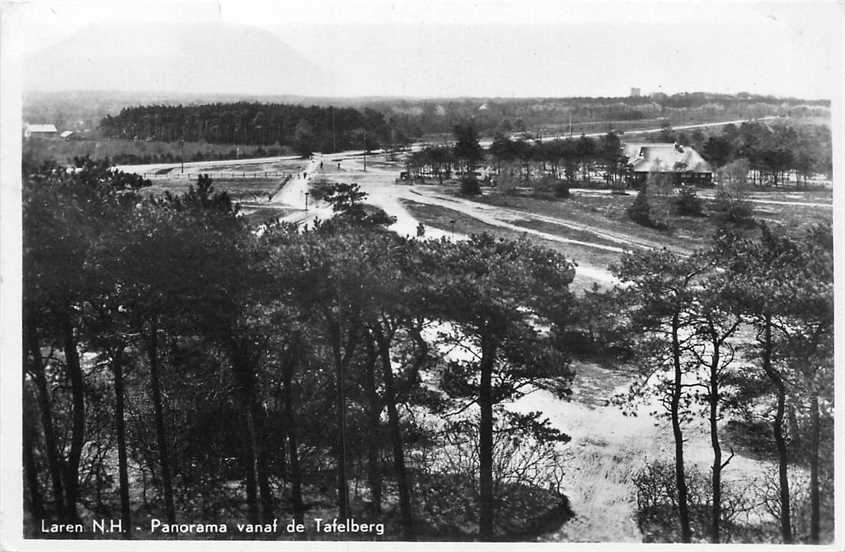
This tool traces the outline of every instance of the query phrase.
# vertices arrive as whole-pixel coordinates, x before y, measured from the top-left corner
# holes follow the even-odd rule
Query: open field
[[[594,283],[606,284],[610,275],[604,271],[597,272],[596,268],[605,267],[618,259],[618,254],[587,247],[545,239],[523,232],[485,223],[467,214],[437,205],[423,203],[405,198],[402,203],[412,215],[426,226],[465,235],[487,233],[503,239],[527,239],[555,250],[580,264],[576,269],[576,279],[573,289],[586,289]]]
[[[713,201],[704,199],[704,217],[673,217],[669,231],[661,231],[641,226],[628,219],[626,210],[636,198],[636,191],[629,191],[627,195],[573,191],[571,197],[564,200],[542,199],[525,195],[513,196],[491,193],[472,199],[480,203],[502,207],[513,211],[544,215],[581,224],[595,230],[604,230],[629,236],[633,239],[658,246],[672,246],[688,251],[705,246],[718,225],[713,210]],[[758,192],[751,197],[758,201],[753,204],[756,217],[769,222],[781,224],[793,231],[809,224],[831,220],[832,211],[825,206],[773,203],[766,201],[768,197],[764,192]],[[776,196],[778,201],[787,196],[792,202],[829,203],[832,199],[832,192],[816,192],[783,193]],[[707,191],[703,191],[702,197],[707,197]]]
[[[199,142],[186,142],[181,146],[176,142],[112,139],[85,139],[75,140],[47,139],[31,139],[24,142],[24,155],[31,155],[36,159],[53,159],[60,163],[71,163],[74,157],[88,156],[96,160],[108,158],[118,164],[141,163],[177,163],[183,159],[187,162],[206,160],[229,159],[238,157],[245,158],[290,155],[295,154],[291,149],[274,146],[263,147],[232,144],[215,144]]]
[[[218,191],[226,191],[235,202],[267,202],[270,196],[276,192],[280,187],[282,180],[277,178],[250,178],[246,179],[236,178],[213,178],[214,189]],[[196,179],[180,178],[173,179],[159,179],[152,181],[152,185],[146,189],[148,193],[160,194],[166,191],[176,194],[185,193],[191,185],[196,185]]]

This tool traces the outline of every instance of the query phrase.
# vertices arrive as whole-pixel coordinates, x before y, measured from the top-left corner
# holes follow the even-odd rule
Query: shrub
[[[477,177],[471,173],[467,173],[462,176],[460,180],[460,193],[466,195],[481,195],[481,189]]]
[[[694,188],[690,186],[685,186],[680,189],[678,196],[674,200],[674,208],[677,215],[684,216],[702,216],[703,212],[703,205],[701,199],[698,197]]]
[[[749,162],[744,159],[739,159],[720,169],[718,173],[718,186],[715,201],[715,209],[720,212],[719,217],[725,222],[747,225],[753,222],[753,208],[748,199],[750,191],[750,187],[747,176],[750,166]]]
[[[497,190],[503,194],[508,195],[513,194],[518,184],[518,178],[513,174],[509,168],[505,168],[496,176],[494,180]]]
[[[661,230],[667,230],[669,226],[667,221],[664,197],[660,196],[656,198],[657,203],[656,208],[653,204],[655,198],[651,192],[650,185],[646,183],[642,187],[638,193],[633,203],[628,208],[626,212],[629,218],[636,223],[644,226]]]
[[[568,184],[562,180],[558,180],[555,185],[554,192],[555,196],[559,198],[566,198],[570,197],[570,190]]]
[[[674,463],[669,461],[655,461],[646,465],[631,478],[636,489],[637,511],[637,523],[643,535],[644,542],[681,542],[680,525],[677,506],[678,502]],[[763,512],[753,510],[759,508],[758,490],[759,482],[755,480],[746,481],[742,486],[722,480],[722,505],[721,536],[722,542],[767,542],[778,535],[778,527],[771,521],[751,523]],[[693,542],[708,540],[711,523],[712,488],[709,475],[694,465],[687,464],[685,471],[688,493],[688,503]]]
[[[509,414],[510,421],[499,420],[494,428],[494,490],[497,507],[494,523],[496,536],[511,539],[532,540],[538,536],[557,530],[574,515],[561,488],[567,464],[567,452],[564,444],[569,438],[564,435],[553,436],[545,422],[531,422],[531,415]],[[439,534],[460,538],[473,538],[477,530],[477,517],[480,499],[477,478],[479,463],[477,444],[479,439],[477,424],[465,419],[449,423],[439,438],[432,441],[421,453],[421,462],[414,482],[421,490],[420,517],[426,519]]]
[[[753,207],[749,201],[735,197],[731,192],[724,187],[719,187],[716,192],[714,208],[719,212],[719,217],[722,221],[740,225],[748,225],[753,223],[754,215]]]
[[[534,196],[543,196],[553,193],[556,187],[557,180],[552,175],[544,175],[534,178],[531,182]]]
[[[632,204],[628,207],[627,212],[628,217],[634,222],[643,226],[651,227],[652,223],[650,215],[650,207],[647,194],[647,185],[644,184],[638,193]]]

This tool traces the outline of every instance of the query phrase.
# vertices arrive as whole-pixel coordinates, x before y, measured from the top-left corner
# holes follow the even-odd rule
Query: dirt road
[[[775,205],[797,206],[802,207],[833,208],[833,202],[815,202],[803,200],[798,200],[772,199],[759,197],[762,194],[757,194],[751,193],[747,200],[752,203],[766,205],[766,204]],[[585,195],[590,195],[599,196],[612,194],[613,190],[605,189],[579,188],[571,188],[569,192]],[[696,193],[701,199],[715,199],[715,191],[711,190],[697,190]]]
[[[365,172],[362,158],[345,154],[322,155],[323,169],[319,169],[319,161],[315,164],[314,175],[318,173],[334,181],[356,183],[368,194],[366,202],[380,208],[398,220],[388,228],[404,236],[415,236],[419,222],[404,206],[403,199],[446,208],[471,217],[485,224],[537,237],[559,243],[576,245],[621,254],[625,248],[633,243],[630,237],[597,230],[552,217],[530,214],[505,208],[487,205],[439,193],[427,186],[396,185],[399,170],[398,166],[370,161]],[[519,225],[513,222],[534,220],[580,231],[587,231],[606,241],[616,242],[617,246],[563,237],[559,235]],[[590,285],[595,282],[604,285],[612,284],[615,280],[605,267],[593,265],[577,258],[576,279],[583,285]],[[427,226],[425,233],[425,239],[438,239],[445,236],[455,239],[467,239],[465,235]],[[309,222],[309,217],[288,215],[286,221]],[[306,185],[306,182],[298,182],[296,186]],[[633,244],[648,247],[653,244]]]

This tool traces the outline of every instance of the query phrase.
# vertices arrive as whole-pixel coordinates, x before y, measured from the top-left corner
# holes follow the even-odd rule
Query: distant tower
[[[641,95],[641,89],[638,87],[632,87],[630,90],[630,97],[640,97]]]

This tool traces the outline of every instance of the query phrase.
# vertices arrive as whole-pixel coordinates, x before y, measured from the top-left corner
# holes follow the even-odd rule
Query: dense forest
[[[230,144],[291,146],[304,155],[317,151],[330,152],[354,149],[374,149],[383,144],[403,143],[407,139],[389,126],[382,113],[368,108],[361,109],[345,108],[237,102],[239,103],[179,106],[157,105],[124,108],[115,116],[107,115],[99,124],[101,134],[107,138],[147,139],[171,142],[185,141]]]
[[[125,520],[123,538],[169,538],[148,532],[148,521],[268,522],[278,516],[385,522],[385,534],[304,534],[306,538],[337,538],[531,540],[574,516],[562,484],[569,438],[540,412],[521,412],[507,405],[539,388],[565,400],[570,393],[575,357],[603,354],[636,377],[629,394],[615,398],[624,409],[653,396],[663,407],[674,449],[633,476],[639,526],[646,540],[824,542],[832,536],[833,311],[832,234],[829,224],[789,233],[762,225],[753,237],[741,237],[725,226],[708,247],[689,257],[654,251],[625,253],[615,270],[620,286],[579,295],[568,290],[577,268],[560,254],[525,240],[498,240],[483,234],[464,241],[404,239],[384,228],[391,220],[361,207],[366,195],[354,185],[337,185],[327,197],[337,216],[304,231],[281,223],[249,227],[229,197],[204,177],[184,195],[142,193],[148,182],[83,159],[74,172],[52,165],[24,165],[23,214],[24,327],[23,458],[27,535],[40,537],[41,521],[72,523],[106,515]],[[773,484],[739,488],[721,478],[735,454],[722,452],[728,415],[777,472]],[[684,461],[685,430],[693,419],[708,421],[713,453],[711,473],[703,474]],[[252,538],[256,535],[191,534],[192,538]]]

